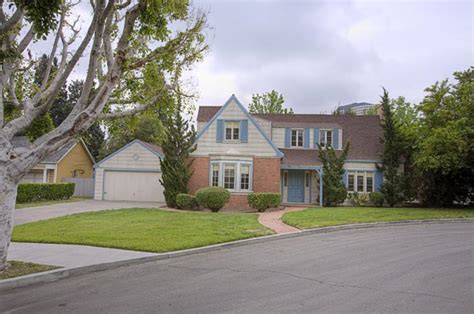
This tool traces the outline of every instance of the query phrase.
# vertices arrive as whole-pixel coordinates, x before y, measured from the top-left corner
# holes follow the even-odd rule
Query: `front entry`
[[[302,170],[292,170],[288,171],[288,202],[301,203],[305,202],[304,201],[304,192],[305,188],[304,186],[305,172]]]

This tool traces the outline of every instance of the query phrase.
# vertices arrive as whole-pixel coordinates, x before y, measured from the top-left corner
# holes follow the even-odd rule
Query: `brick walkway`
[[[283,210],[274,211],[261,213],[259,215],[258,221],[263,225],[271,229],[277,233],[284,233],[299,232],[300,230],[294,227],[288,225],[282,222],[281,218],[286,212],[300,211],[306,208],[304,207],[288,207]]]

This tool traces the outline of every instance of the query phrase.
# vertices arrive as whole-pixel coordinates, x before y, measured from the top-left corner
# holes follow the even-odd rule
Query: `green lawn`
[[[356,223],[388,222],[408,220],[429,219],[464,218],[474,218],[474,209],[440,209],[418,208],[383,208],[349,207],[336,207],[334,208],[309,208],[299,212],[292,212],[284,214],[282,219],[285,223],[296,227],[302,229],[340,225]]]
[[[56,243],[65,244],[76,244],[154,252],[164,252],[197,247],[271,234],[273,232],[258,223],[256,214],[205,213],[197,212],[173,212],[154,209],[145,209],[136,208],[130,209],[111,210],[78,214],[16,226],[15,226],[12,239],[18,242]]]
[[[70,199],[60,200],[51,200],[39,201],[30,203],[26,203],[16,204],[15,208],[18,209],[41,206],[56,204],[64,203],[68,203],[86,200],[91,198],[81,197],[71,197]]]
[[[21,276],[33,273],[42,272],[58,268],[60,268],[55,266],[31,263],[16,261],[9,261],[10,265],[6,270],[0,272],[0,280],[5,279]]]

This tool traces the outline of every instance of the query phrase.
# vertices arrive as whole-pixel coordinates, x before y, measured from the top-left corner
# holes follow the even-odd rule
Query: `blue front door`
[[[292,170],[294,171],[288,171],[288,202],[304,203],[304,171],[296,171]]]

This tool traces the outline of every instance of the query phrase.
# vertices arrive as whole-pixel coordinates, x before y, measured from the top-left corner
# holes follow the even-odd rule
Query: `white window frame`
[[[303,148],[304,146],[304,129],[291,129],[291,131],[290,146],[293,148]],[[293,132],[296,132],[296,136],[295,141],[296,145],[293,145]],[[299,145],[298,138],[299,138],[299,134],[301,134],[301,145]]]
[[[349,193],[355,193],[353,192],[362,193],[371,193],[375,191],[375,184],[374,180],[375,178],[374,171],[352,170],[347,170],[347,186],[345,187],[349,188],[349,175],[353,175],[354,177],[354,189],[355,190],[351,191],[348,190]],[[358,186],[358,176],[362,176],[363,183],[363,187],[362,191],[359,191]],[[367,177],[371,177],[372,179],[372,190],[370,191],[367,190]]]
[[[235,169],[235,174],[234,189],[226,189],[232,192],[252,192],[253,186],[253,161],[244,161],[226,160],[210,161],[209,174],[209,186],[212,186],[213,180],[212,173],[213,175],[213,167],[218,164],[219,170],[219,182],[218,187],[224,187],[225,165],[234,165]],[[249,168],[249,189],[241,189],[241,169],[242,165],[247,165]]]
[[[334,139],[334,133],[332,129],[321,129],[320,132],[319,143],[321,147],[326,148],[327,146],[327,136],[330,131],[331,134],[331,141],[330,145],[332,148]]]
[[[220,165],[215,163],[212,163],[210,167],[210,186],[220,186],[220,182],[221,172]],[[214,174],[215,166],[217,166],[217,185],[214,185]]]
[[[227,142],[240,142],[241,138],[240,121],[232,120],[228,120],[224,121],[224,140]],[[230,129],[231,131],[231,137],[229,140],[227,137],[227,130]],[[238,133],[237,137],[235,137],[235,131],[236,129]]]

